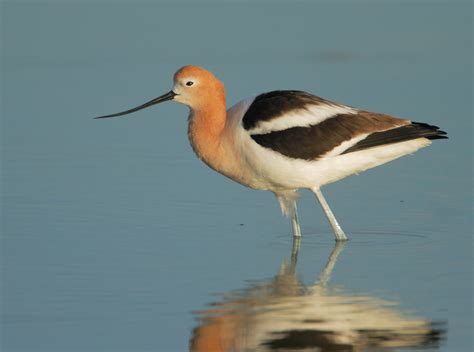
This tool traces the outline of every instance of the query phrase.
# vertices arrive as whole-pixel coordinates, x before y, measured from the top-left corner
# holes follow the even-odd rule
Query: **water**
[[[171,351],[229,349],[308,348],[318,346],[324,350],[364,349],[472,351],[472,11],[470,3],[386,2],[382,4],[360,2],[270,3],[82,2],[2,2],[2,10],[2,322],[1,351]],[[164,104],[121,119],[97,121],[91,117],[130,108],[170,90],[173,71],[187,63],[204,65],[226,82],[229,105],[252,94],[274,89],[302,89],[347,104],[440,125],[450,137],[412,155],[322,189],[351,240],[344,248],[336,248],[326,220],[311,194],[304,192],[299,206],[303,236],[298,256],[291,259],[292,245],[290,222],[281,217],[273,195],[246,189],[211,171],[194,157],[186,139],[186,108],[173,104]]]

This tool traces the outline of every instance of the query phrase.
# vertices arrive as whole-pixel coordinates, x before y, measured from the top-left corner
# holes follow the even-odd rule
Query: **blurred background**
[[[472,341],[472,1],[199,1],[5,1],[1,1],[1,222],[1,351],[112,351],[259,350],[311,348],[331,351],[341,346],[365,349],[471,351]],[[338,249],[329,287],[321,300],[319,277],[335,248],[332,233],[313,195],[304,191],[299,206],[303,236],[297,264],[290,271],[280,270],[290,258],[292,246],[291,229],[271,193],[249,190],[210,170],[194,156],[187,140],[187,108],[176,104],[163,104],[120,119],[97,121],[92,117],[131,108],[171,90],[173,73],[184,64],[200,65],[212,71],[226,84],[228,106],[248,96],[275,89],[299,89],[345,104],[441,126],[450,136],[412,155],[326,187],[324,193],[350,239],[342,253]],[[346,311],[328,314],[337,318],[320,347],[315,337],[323,327],[305,326],[304,321],[322,321],[325,314],[302,309],[309,303],[317,306],[361,303],[368,320],[374,307],[390,307],[392,313],[376,315],[386,329],[368,337],[374,326],[339,327],[350,316]],[[261,306],[272,312],[290,297],[298,297],[290,311],[302,321],[289,324],[285,311],[264,319],[253,310]],[[394,337],[407,335],[407,320],[419,322],[420,339],[398,342]],[[227,316],[230,301],[234,315]],[[300,336],[293,331],[310,331]]]

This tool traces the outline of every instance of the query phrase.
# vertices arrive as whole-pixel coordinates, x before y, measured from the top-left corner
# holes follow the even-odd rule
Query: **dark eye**
[[[191,86],[195,83],[192,81],[187,81],[186,84],[186,86]]]

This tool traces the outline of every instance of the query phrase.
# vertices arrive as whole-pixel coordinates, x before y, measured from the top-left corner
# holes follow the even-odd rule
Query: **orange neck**
[[[197,156],[214,169],[218,171],[222,171],[222,156],[223,150],[222,137],[226,120],[226,113],[225,100],[213,101],[213,104],[206,104],[192,109],[189,117],[188,136],[190,143]]]
[[[239,155],[236,155],[233,135],[226,128],[227,113],[225,106],[225,99],[211,105],[196,109],[192,109],[189,119],[188,132],[188,136],[191,146],[198,157],[210,167],[220,173],[246,186],[244,170],[241,166]]]
[[[227,120],[226,101],[223,85],[218,80],[216,89],[200,92],[198,101],[194,101],[189,118],[188,129],[188,137],[191,145],[194,151],[199,158],[210,167],[220,173],[244,185],[249,186],[248,180],[250,176],[246,174],[246,169],[243,167],[238,145],[238,138],[234,127],[229,124]]]

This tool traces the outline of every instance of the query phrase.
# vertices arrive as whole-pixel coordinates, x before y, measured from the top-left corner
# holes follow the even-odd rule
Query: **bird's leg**
[[[292,251],[291,258],[291,266],[294,268],[296,268],[298,255],[300,247],[301,241],[301,237],[293,237]]]
[[[301,232],[297,212],[297,208],[296,203],[298,199],[298,194],[296,190],[285,190],[287,191],[274,192],[275,195],[280,205],[282,212],[285,216],[291,216],[292,227],[293,231],[293,237],[301,237]]]
[[[293,236],[296,238],[300,238],[301,236],[301,232],[298,217],[297,211],[296,202],[294,202],[294,208],[291,217],[293,233]]]
[[[319,277],[318,285],[322,286],[320,287],[325,287],[328,282],[330,279],[335,265],[338,257],[343,250],[347,242],[343,241],[338,241],[333,249],[324,268]]]
[[[336,241],[343,241],[348,239],[335,217],[324,197],[319,188],[315,188],[311,190],[315,193],[315,194],[328,220],[333,229],[336,239]]]

